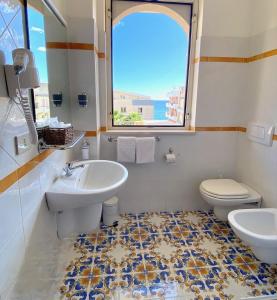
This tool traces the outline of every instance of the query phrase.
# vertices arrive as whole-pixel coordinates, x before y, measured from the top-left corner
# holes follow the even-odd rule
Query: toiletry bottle
[[[84,160],[88,160],[89,158],[89,147],[90,145],[88,141],[86,140],[84,140],[81,148],[82,152],[82,159]]]

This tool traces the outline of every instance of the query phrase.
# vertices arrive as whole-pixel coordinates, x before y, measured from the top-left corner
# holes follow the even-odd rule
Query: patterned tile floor
[[[67,239],[60,242],[60,246],[51,250],[50,256],[41,252],[41,257],[32,257],[31,261],[26,264],[27,268],[23,270],[23,281],[17,286],[17,294],[11,300],[79,300],[112,299],[118,300],[127,299],[166,299],[171,300],[188,299],[240,299],[244,297],[277,294],[277,265],[269,265],[259,262],[248,247],[243,244],[234,234],[228,224],[218,221],[211,212],[181,212],[144,213],[136,215],[129,214],[120,216],[118,227],[108,228],[103,226],[96,234],[82,234],[76,239]]]
[[[80,300],[107,299],[237,299],[244,297],[277,294],[277,265],[269,265],[259,262],[254,256],[250,249],[243,244],[234,234],[228,224],[218,221],[211,212],[180,212],[171,213],[167,212],[157,213],[144,213],[136,215],[121,215],[117,228],[109,228],[102,226],[98,234],[80,235],[74,243],[76,257],[68,264],[63,281],[60,287],[60,299],[76,299]]]

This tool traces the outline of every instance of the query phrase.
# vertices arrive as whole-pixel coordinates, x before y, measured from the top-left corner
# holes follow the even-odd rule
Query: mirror
[[[66,22],[55,8],[51,6],[49,1],[43,0],[27,0],[27,18],[29,42],[30,49],[34,54],[36,63],[39,73],[41,83],[40,88],[34,90],[33,93],[35,108],[36,121],[42,121],[50,117],[58,117],[59,120],[67,123],[71,122],[69,90],[68,65],[68,55],[66,47],[67,37],[67,33]]]

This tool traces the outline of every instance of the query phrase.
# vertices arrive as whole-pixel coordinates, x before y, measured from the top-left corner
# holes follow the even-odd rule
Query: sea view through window
[[[189,25],[185,28],[175,19],[167,13],[160,13],[156,11],[143,11],[128,14],[114,22],[112,29],[112,75],[113,97],[113,126],[174,126],[184,126],[187,85],[190,37],[190,32]]]

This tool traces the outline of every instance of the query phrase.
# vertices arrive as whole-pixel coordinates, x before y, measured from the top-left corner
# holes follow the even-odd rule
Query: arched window
[[[112,90],[112,115],[117,115],[112,120],[112,126],[119,127],[133,126],[138,127],[183,127],[185,123],[185,116],[188,86],[189,66],[191,39],[191,27],[192,5],[188,4],[154,3],[148,3],[137,1],[124,1],[114,0],[112,8],[112,37],[111,56],[112,62],[111,66]],[[123,115],[118,117],[123,100],[128,109],[130,116]]]

